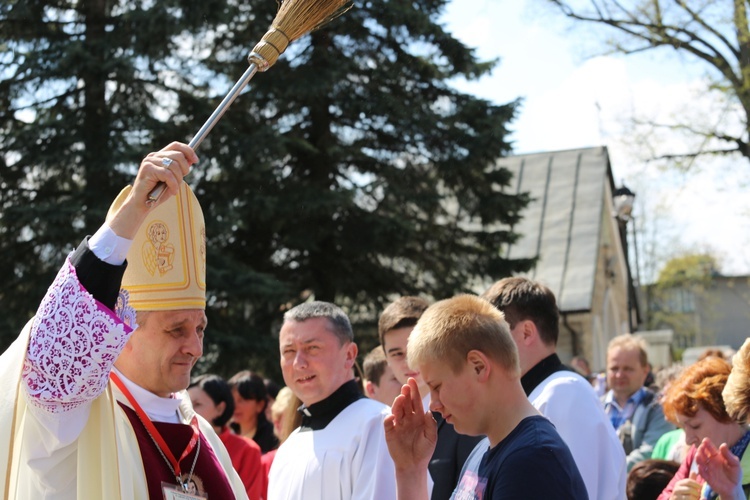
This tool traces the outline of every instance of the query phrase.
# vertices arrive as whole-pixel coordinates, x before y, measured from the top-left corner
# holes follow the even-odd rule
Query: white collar
[[[113,368],[131,394],[152,421],[175,423],[182,423],[179,414],[179,408],[181,401],[180,395],[175,393],[172,397],[166,398],[160,397],[136,384],[130,380],[118,370]]]

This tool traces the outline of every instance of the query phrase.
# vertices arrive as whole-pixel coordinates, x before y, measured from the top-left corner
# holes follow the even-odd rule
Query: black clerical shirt
[[[527,398],[537,386],[552,374],[559,371],[574,371],[563,364],[555,352],[539,362],[526,373],[521,379],[521,383]]]
[[[312,431],[324,429],[335,417],[351,404],[360,399],[365,397],[360,390],[354,380],[350,380],[341,386],[328,397],[308,407],[304,405],[300,406],[297,411],[303,415],[300,431]]]

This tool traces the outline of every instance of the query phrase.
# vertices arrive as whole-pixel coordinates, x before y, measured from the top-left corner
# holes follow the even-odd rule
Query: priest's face
[[[280,334],[281,367],[285,383],[307,407],[328,397],[346,382],[353,379],[353,366],[357,353],[357,345],[349,340],[343,341],[332,331],[329,319],[320,317],[300,321],[288,321],[283,324]]]
[[[159,396],[166,397],[173,393],[186,389],[190,381],[191,369],[202,354],[204,332],[208,321],[203,310],[194,309],[175,311],[154,311],[139,315],[139,326],[132,334],[115,365],[126,377],[143,388]]]

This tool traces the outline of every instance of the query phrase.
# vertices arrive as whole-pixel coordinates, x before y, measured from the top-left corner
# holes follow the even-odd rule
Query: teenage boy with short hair
[[[543,284],[524,277],[507,277],[496,282],[481,296],[503,313],[512,337],[518,348],[521,373],[521,384],[531,403],[540,413],[552,422],[556,430],[568,446],[584,481],[590,498],[601,500],[626,500],[626,459],[623,447],[593,388],[589,382],[562,364],[557,354],[557,344],[559,336],[559,311],[554,293]]]
[[[475,296],[463,295],[436,303],[425,311],[408,339],[408,365],[417,368],[430,389],[430,409],[439,412],[460,434],[485,435],[489,438],[479,443],[467,460],[452,499],[554,498],[579,500],[588,498],[587,491],[568,448],[556,432],[552,424],[538,413],[528,400],[521,385],[518,352],[502,314],[486,301]],[[394,402],[391,413],[384,422],[387,444],[395,465],[399,500],[427,500],[426,481],[427,466],[436,442],[436,424],[429,412],[424,412],[415,380],[411,379]]]

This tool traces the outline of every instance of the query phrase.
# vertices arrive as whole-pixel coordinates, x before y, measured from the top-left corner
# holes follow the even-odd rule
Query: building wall
[[[707,295],[714,299],[707,302],[702,309],[702,324],[706,326],[707,333],[713,334],[713,344],[718,345],[729,345],[735,349],[740,347],[746,338],[750,337],[750,276],[739,276],[737,277],[719,277],[714,282],[715,286],[708,291]]]
[[[590,333],[589,328],[591,315],[587,312],[580,313],[561,313],[559,335],[557,350],[558,355],[564,363],[568,364],[574,355],[583,355],[588,360],[592,359],[587,353],[586,346],[589,342]],[[574,352],[574,346],[577,342],[577,352]],[[573,338],[574,333],[576,338]]]
[[[584,327],[584,352],[594,371],[603,370],[606,365],[606,349],[610,339],[618,335],[629,332],[627,287],[628,273],[616,218],[606,209],[601,215],[601,231],[599,241],[599,255],[591,257],[597,259],[597,264],[591,313]],[[605,189],[605,207],[612,207],[612,192],[608,183]]]
[[[649,296],[648,313],[654,328],[672,328],[675,333],[674,347],[678,349],[703,346],[727,345],[737,350],[750,335],[750,276],[739,276],[733,277],[717,276],[711,278],[708,283],[690,287],[678,288],[660,292],[658,299],[653,292]],[[661,311],[661,321],[653,311]]]

